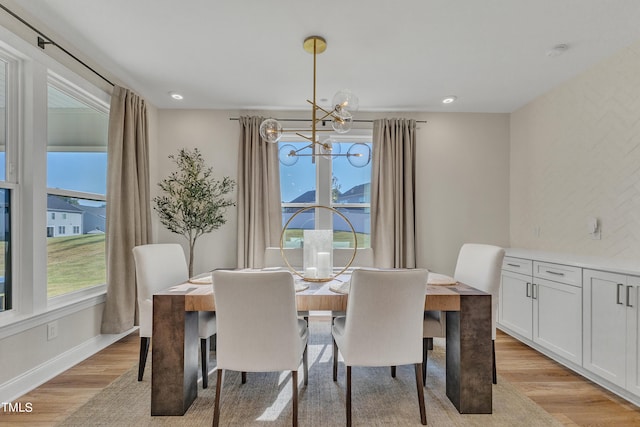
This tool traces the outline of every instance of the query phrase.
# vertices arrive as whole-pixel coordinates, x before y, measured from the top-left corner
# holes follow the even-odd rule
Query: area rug
[[[209,380],[210,388],[204,390],[199,386],[197,398],[183,417],[151,417],[150,409],[150,366],[143,382],[137,382],[137,366],[134,366],[61,423],[60,426],[210,426],[212,421],[216,372],[212,373]],[[502,378],[498,376],[498,384],[493,386],[493,415],[460,415],[446,396],[444,361],[444,341],[436,339],[429,357],[425,395],[428,426],[561,426],[559,422]],[[389,368],[352,368],[352,400],[353,424],[357,426],[421,426],[413,366],[399,366],[395,380],[391,377]],[[291,375],[284,373],[249,373],[246,385],[241,383],[239,373],[227,371],[225,377],[221,399],[221,426],[291,426]],[[309,382],[307,386],[302,385],[302,368],[299,372],[299,426],[345,426],[345,368],[340,362],[338,382],[332,381],[332,348],[329,322],[311,322],[309,348]],[[212,353],[212,366],[215,365],[215,353]]]

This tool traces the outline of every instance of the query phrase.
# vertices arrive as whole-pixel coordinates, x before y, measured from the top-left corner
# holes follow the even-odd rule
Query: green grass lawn
[[[333,238],[334,242],[346,242],[350,243],[348,247],[353,247],[353,233],[349,231],[334,231]],[[286,241],[293,239],[302,239],[304,230],[302,229],[298,229],[288,228],[286,232],[284,237]],[[365,248],[370,247],[370,234],[356,233],[358,244],[358,248]]]
[[[48,297],[53,297],[94,285],[106,283],[105,248],[105,234],[91,234],[68,237],[53,237],[47,239],[48,287]]]

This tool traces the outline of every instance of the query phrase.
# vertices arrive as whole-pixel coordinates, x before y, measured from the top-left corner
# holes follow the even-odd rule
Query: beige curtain
[[[371,244],[373,249],[376,267],[393,268],[412,268],[416,267],[415,250],[415,162],[416,128],[416,120],[400,119],[382,119],[374,121],[373,137],[371,200]]]
[[[115,86],[111,98],[108,137],[107,205],[107,230],[106,241],[107,275],[107,295],[102,324],[102,333],[118,333],[128,330],[136,324],[136,293],[135,270],[132,247],[151,242],[151,227],[149,177],[148,133],[147,113],[145,101],[137,95],[127,89]]]
[[[268,143],[262,140],[259,134],[259,127],[264,118],[260,117],[239,117],[240,129],[238,175],[238,200],[237,204],[238,220],[238,251],[237,256],[239,268],[259,268],[264,267],[265,249],[270,246],[279,246],[279,241],[282,224],[280,200],[280,186],[278,156],[278,144]]]

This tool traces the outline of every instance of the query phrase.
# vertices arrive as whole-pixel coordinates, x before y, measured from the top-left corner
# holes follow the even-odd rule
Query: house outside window
[[[332,158],[326,158],[322,156],[289,156],[292,150],[304,154],[310,154],[309,142],[300,139],[284,138],[279,142],[280,178],[282,214],[283,226],[299,209],[315,205],[331,206],[340,212],[349,220],[356,232],[358,248],[370,247],[370,230],[371,134],[332,137],[333,152],[341,154]],[[284,244],[287,247],[300,247],[302,240],[302,229],[332,229],[334,233],[334,247],[353,247],[351,228],[340,216],[323,209],[306,211],[298,214],[288,226]],[[356,150],[364,155],[351,159],[355,165],[348,161],[347,153],[352,154]]]

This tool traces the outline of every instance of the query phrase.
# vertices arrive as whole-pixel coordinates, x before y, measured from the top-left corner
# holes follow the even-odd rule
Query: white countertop
[[[517,248],[506,248],[505,256],[567,265],[583,268],[633,275],[640,275],[640,260],[626,260],[565,253],[550,252]]]

